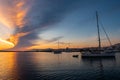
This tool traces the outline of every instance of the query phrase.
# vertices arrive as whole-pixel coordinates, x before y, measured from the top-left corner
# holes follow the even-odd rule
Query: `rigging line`
[[[103,25],[101,21],[99,22],[101,22],[101,26],[107,38],[110,45],[111,47],[112,45],[111,41]]]

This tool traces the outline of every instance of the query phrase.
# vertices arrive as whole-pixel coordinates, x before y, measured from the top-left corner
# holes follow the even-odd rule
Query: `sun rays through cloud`
[[[96,34],[96,25],[92,25],[97,23],[89,16],[93,16],[96,9],[97,9],[101,11],[100,14],[104,14],[111,13],[106,17],[104,16],[105,18],[109,17],[109,20],[114,19],[111,21],[116,21],[117,24],[119,20],[115,19],[113,15],[116,11],[116,14],[120,12],[116,10],[118,9],[117,7],[119,4],[115,2],[116,3],[109,3],[111,4],[105,3],[107,2],[93,0],[93,1],[94,2],[87,1],[87,3],[83,0],[51,0],[53,1],[45,0],[0,0],[0,24],[1,32],[0,37],[2,42],[3,40],[11,43],[15,45],[10,48],[15,49],[20,49],[37,46],[43,47],[41,46],[44,44],[47,46],[51,46],[46,44],[54,44],[55,40],[54,39],[55,37],[55,39],[60,36],[64,37],[63,42],[68,41],[75,43],[80,43],[82,47],[83,46],[86,46],[87,43],[86,43],[79,42],[79,40],[84,41],[88,36],[92,37],[96,35],[93,34]],[[112,30],[112,26],[116,26],[116,31],[118,28],[119,24],[115,25],[111,22],[109,26],[110,26],[109,31]],[[47,35],[48,41],[46,38],[44,41],[45,35],[42,38],[41,34],[44,34],[47,33]],[[116,8],[114,11],[114,13],[110,12],[110,10]],[[108,7],[104,8],[105,7],[101,5],[105,5],[108,4]],[[113,6],[118,5],[115,7],[111,7],[112,4]],[[107,21],[107,20],[103,22],[109,23]],[[112,36],[115,35],[113,32]],[[93,2],[95,4],[97,5],[93,5]],[[50,42],[50,40],[53,40],[53,41]],[[91,23],[89,22],[87,21],[91,21]],[[49,30],[50,31],[52,32],[49,33]],[[87,6],[84,5],[89,5]],[[43,43],[40,42],[42,42],[43,40]],[[75,45],[74,43],[73,46]],[[89,7],[89,11],[88,9]],[[4,30],[3,28],[4,26]]]

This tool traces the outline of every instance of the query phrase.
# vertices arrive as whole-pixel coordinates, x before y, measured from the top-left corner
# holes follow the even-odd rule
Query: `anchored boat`
[[[58,49],[54,50],[54,54],[61,54],[62,52],[59,48],[59,40],[58,42]]]
[[[115,57],[115,52],[113,50],[109,50],[108,48],[108,50],[104,49],[102,51],[101,45],[101,41],[100,32],[98,19],[99,17],[98,16],[98,12],[96,10],[96,15],[97,25],[98,39],[98,43],[99,45],[97,49],[98,50],[90,50],[82,52],[81,56],[84,57]],[[112,45],[110,40],[104,28],[103,29],[110,44],[111,45]]]

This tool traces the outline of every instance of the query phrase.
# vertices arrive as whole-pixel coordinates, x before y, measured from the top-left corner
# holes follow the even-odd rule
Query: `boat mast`
[[[59,48],[59,40],[58,42],[58,50]]]
[[[99,16],[98,18],[98,12],[96,10],[96,16],[97,24],[98,36],[99,46],[98,47],[100,52],[101,48],[101,44],[100,35],[99,23],[98,20]]]

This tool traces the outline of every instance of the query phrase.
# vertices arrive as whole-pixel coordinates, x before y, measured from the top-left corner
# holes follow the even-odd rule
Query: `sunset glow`
[[[15,46],[13,43],[2,39],[0,39],[0,50],[12,48]]]
[[[8,41],[1,39],[0,38],[0,42],[3,44],[0,44],[1,49],[5,49],[12,48],[18,44],[19,40],[19,38],[25,35],[27,35],[25,34],[29,32],[22,33],[24,32],[20,32],[22,27],[25,25],[25,21],[23,20],[27,12],[28,8],[23,8],[24,4],[25,6],[26,1],[24,0],[21,1],[17,0],[19,1],[14,1],[9,4],[7,4],[7,1],[2,1],[2,4],[0,6],[0,13],[1,11],[0,16],[0,23],[5,26],[0,26],[3,27],[9,28],[8,29],[9,32],[6,34],[9,34],[9,38],[8,36],[7,39]],[[6,35],[5,33],[4,35]],[[11,31],[13,32],[10,32]]]
[[[120,0],[0,0],[0,80],[112,80],[120,80],[120,22]]]
[[[95,1],[95,5],[93,5],[93,2],[88,1],[89,5],[87,6],[82,6],[86,3],[85,1],[81,2],[81,0],[73,1],[55,1],[55,3],[49,1],[39,0],[13,0],[15,1],[7,0],[0,0],[0,32],[1,32],[0,36],[1,40],[0,41],[4,43],[9,45],[11,49],[18,49],[18,48],[22,49],[31,48],[31,49],[36,48],[57,48],[57,44],[56,43],[59,39],[59,41],[64,43],[66,44],[60,44],[60,48],[64,48],[68,47],[75,48],[89,47],[94,46],[98,46],[97,39],[97,33],[96,24],[95,11],[98,10],[100,21],[99,25],[101,26],[101,22],[102,23],[108,33],[113,44],[119,43],[119,39],[120,39],[118,35],[120,32],[118,16],[119,12],[117,6],[119,6],[118,2],[108,4],[108,3],[100,1]],[[102,46],[107,46],[110,44],[106,41],[104,40],[100,40],[102,41]],[[101,30],[100,29],[101,37],[101,38],[105,38],[105,33]],[[69,47],[66,43],[70,43],[71,43]],[[1,43],[0,47],[5,47]],[[108,5],[108,7],[104,8],[105,5]]]

